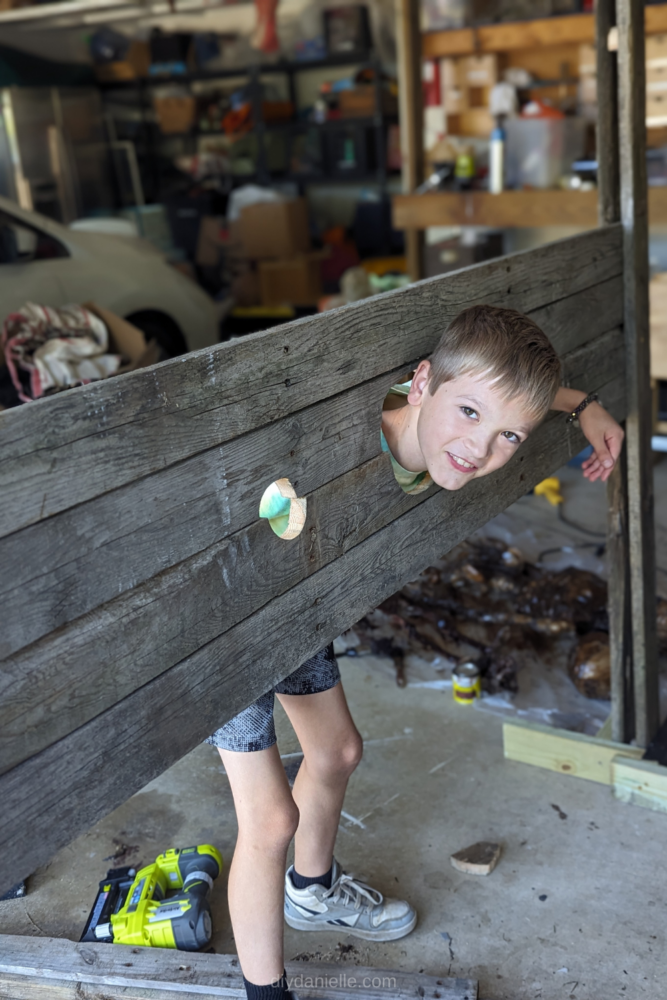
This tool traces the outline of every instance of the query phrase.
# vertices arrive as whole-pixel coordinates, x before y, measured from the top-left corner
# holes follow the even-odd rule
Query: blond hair
[[[453,320],[443,334],[430,359],[429,391],[433,395],[442,384],[463,375],[474,374],[488,378],[506,399],[524,397],[531,415],[541,420],[550,409],[560,383],[561,369],[559,358],[549,339],[533,320],[516,310],[481,304],[464,310]]]

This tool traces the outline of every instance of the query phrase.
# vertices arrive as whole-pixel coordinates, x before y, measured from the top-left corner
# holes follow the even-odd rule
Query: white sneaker
[[[380,942],[396,940],[410,933],[417,923],[417,912],[405,901],[384,898],[382,894],[354,876],[343,872],[334,858],[331,889],[326,889],[324,885],[312,884],[303,889],[297,889],[292,880],[293,866],[286,872],[284,916],[288,926],[300,930],[313,931],[337,928],[344,929],[353,936]]]

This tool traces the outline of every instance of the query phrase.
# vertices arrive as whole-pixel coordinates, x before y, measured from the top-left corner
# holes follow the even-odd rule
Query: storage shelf
[[[503,52],[572,43],[577,44],[594,42],[595,28],[593,14],[571,14],[539,19],[486,25],[468,28],[429,32],[422,36],[423,57],[430,58]],[[649,5],[645,9],[646,34],[656,34],[667,30],[667,4]]]
[[[212,81],[219,79],[230,79],[250,76],[255,72],[261,75],[284,73],[291,75],[305,71],[352,65],[371,61],[375,58],[371,51],[335,56],[330,56],[320,60],[312,60],[300,62],[290,62],[284,61],[234,69],[208,70],[204,69],[182,74],[170,74],[142,77],[131,80],[115,81],[98,81],[98,86],[103,90],[118,89],[129,89],[143,87],[156,87],[172,84],[188,84],[193,82]]]
[[[527,190],[523,191],[506,191],[496,195],[483,191],[457,192],[439,192],[422,195],[397,195],[392,198],[393,225],[398,229],[425,229],[431,226],[488,226],[496,228],[519,228],[555,225],[597,227],[597,191]],[[655,224],[667,222],[667,187],[649,187],[649,222]]]

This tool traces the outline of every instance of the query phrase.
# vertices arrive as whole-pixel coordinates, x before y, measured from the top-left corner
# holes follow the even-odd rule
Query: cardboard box
[[[127,363],[121,366],[115,374],[121,374],[157,363],[160,359],[160,350],[155,340],[151,340],[147,345],[143,332],[136,327],[107,309],[93,302],[83,302],[83,307],[98,316],[106,325],[109,336],[108,353],[119,354],[127,359]]]
[[[372,117],[375,113],[375,86],[367,85],[341,91],[338,96],[338,102],[341,118],[360,117]],[[383,114],[392,115],[397,113],[397,98],[386,90],[381,91],[381,110]]]
[[[647,66],[655,60],[667,59],[667,34],[647,35],[645,42],[645,57]]]
[[[646,81],[648,90],[660,89],[667,87],[667,59],[663,61],[655,61],[651,64],[647,63],[646,68]]]
[[[315,306],[322,295],[321,262],[325,254],[321,251],[301,255],[288,259],[273,261],[260,261],[259,266],[259,277],[261,296],[262,306],[274,306],[286,304],[297,306]]]
[[[465,110],[458,114],[447,116],[447,135],[489,137],[495,125],[494,118],[487,109],[479,108]]]
[[[647,126],[651,127],[667,125],[667,90],[659,90],[655,91],[648,91],[646,99],[646,122]]]
[[[485,54],[487,55],[465,57],[461,61],[460,77],[462,86],[473,87],[493,87],[498,81],[498,62],[496,54]]]
[[[195,123],[196,115],[196,101],[194,97],[188,96],[173,96],[169,97],[154,97],[153,103],[160,130],[163,134],[176,134],[188,132]]]
[[[651,376],[656,379],[667,380],[667,273],[658,273],[651,279],[649,288],[650,314]]]
[[[243,208],[238,223],[233,226],[232,237],[237,244],[240,254],[248,258],[258,259],[289,258],[299,254],[308,252],[311,248],[307,204],[304,198],[278,202],[263,202]]]
[[[102,82],[114,82],[142,78],[148,76],[150,64],[150,50],[147,42],[135,41],[130,44],[124,60],[115,62],[95,64],[95,77]]]
[[[596,75],[597,69],[596,54],[596,50],[593,44],[586,43],[579,46],[579,75]]]

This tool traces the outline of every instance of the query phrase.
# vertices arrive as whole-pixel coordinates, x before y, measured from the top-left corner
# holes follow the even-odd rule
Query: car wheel
[[[143,311],[126,316],[127,321],[140,329],[144,334],[147,341],[155,340],[161,349],[162,359],[171,358],[188,352],[188,347],[182,332],[179,327],[171,317],[156,311]]]

